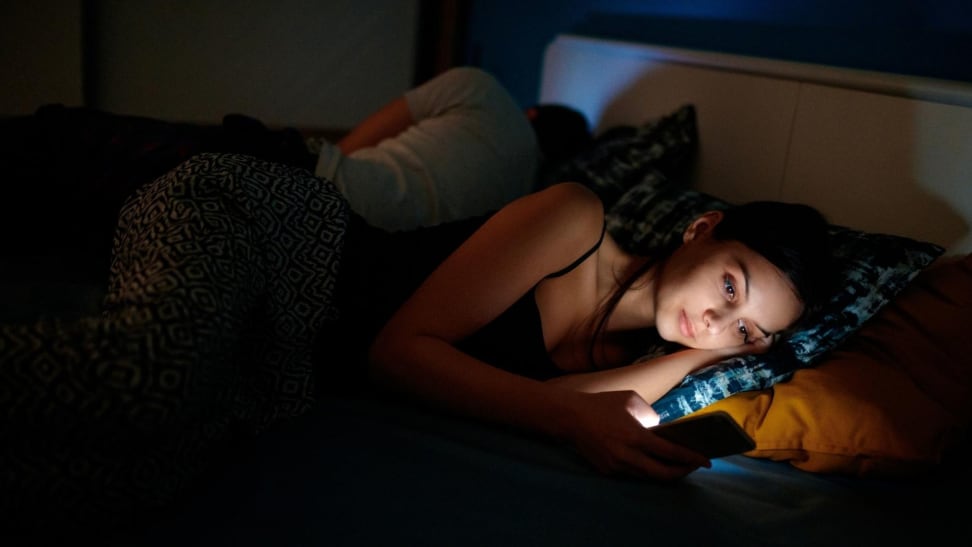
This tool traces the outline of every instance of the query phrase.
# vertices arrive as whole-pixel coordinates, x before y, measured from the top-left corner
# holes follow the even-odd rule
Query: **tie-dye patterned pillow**
[[[790,377],[796,369],[812,365],[822,356],[844,341],[893,298],[922,270],[944,252],[938,245],[893,235],[869,233],[831,225],[838,288],[814,324],[787,337],[766,354],[732,358],[708,367],[688,376],[653,405],[663,421],[669,421],[700,409],[737,392],[763,389]],[[711,209],[724,209],[730,205],[726,202],[667,180],[660,172],[650,171],[609,209],[607,215],[608,230],[620,245],[634,252],[650,253],[652,249],[663,249],[676,243],[687,225],[699,214]]]

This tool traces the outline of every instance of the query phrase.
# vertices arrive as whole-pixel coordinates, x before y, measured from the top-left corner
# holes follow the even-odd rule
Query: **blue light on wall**
[[[473,3],[467,62],[492,71],[525,107],[537,99],[543,50],[558,33],[569,32],[779,58],[972,82],[972,2],[965,0],[780,0],[696,0],[675,2],[668,0],[492,0]]]

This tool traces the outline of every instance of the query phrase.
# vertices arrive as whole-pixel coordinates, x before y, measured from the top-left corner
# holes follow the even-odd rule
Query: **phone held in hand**
[[[755,448],[755,442],[726,411],[714,411],[680,419],[649,428],[654,433],[666,439],[696,451],[711,459],[749,451]]]

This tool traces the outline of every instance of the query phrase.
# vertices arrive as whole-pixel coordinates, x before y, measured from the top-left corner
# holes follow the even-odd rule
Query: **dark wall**
[[[696,48],[872,70],[972,82],[972,0],[639,0],[472,0],[465,62],[483,67],[496,75],[524,107],[535,102],[539,91],[539,76],[544,48],[559,32],[576,32],[592,36],[639,41],[681,47]]]

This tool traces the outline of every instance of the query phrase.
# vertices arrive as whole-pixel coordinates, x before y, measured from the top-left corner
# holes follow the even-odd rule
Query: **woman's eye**
[[[748,330],[743,320],[739,320],[737,328],[739,335],[743,338],[744,342],[748,343]]]
[[[728,275],[724,277],[724,288],[730,300],[732,300],[735,298],[736,294],[735,288],[731,277]]]

